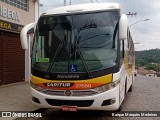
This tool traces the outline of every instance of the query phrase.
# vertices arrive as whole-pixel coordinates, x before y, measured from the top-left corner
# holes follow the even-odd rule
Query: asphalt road
[[[126,111],[128,114],[128,111],[133,111],[131,112],[138,111],[159,111],[159,115],[160,113],[160,78],[156,78],[141,76],[139,75],[135,77],[135,78],[133,86],[133,91],[128,93],[126,96],[123,107],[122,111]],[[42,118],[24,118],[26,119],[21,118],[15,119],[18,120],[160,120],[160,117],[108,117],[108,113],[104,111],[87,111],[69,112],[64,112],[52,109],[49,109],[42,112]],[[137,114],[141,114],[143,112],[141,112]],[[122,114],[120,113],[120,115],[124,115]]]

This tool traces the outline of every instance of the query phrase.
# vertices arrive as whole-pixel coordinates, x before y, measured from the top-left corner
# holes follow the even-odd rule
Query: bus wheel
[[[132,92],[133,86],[133,74],[132,77],[132,83],[128,91],[128,92]]]
[[[132,92],[132,87],[133,89],[132,85],[131,85],[128,91],[128,92]]]
[[[123,105],[124,102],[122,102],[118,109],[119,110],[115,110],[118,112],[122,111]]]

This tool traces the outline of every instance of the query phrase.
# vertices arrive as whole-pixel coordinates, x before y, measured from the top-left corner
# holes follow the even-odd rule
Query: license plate
[[[77,107],[75,106],[62,106],[62,111],[69,111],[76,112],[77,111]]]

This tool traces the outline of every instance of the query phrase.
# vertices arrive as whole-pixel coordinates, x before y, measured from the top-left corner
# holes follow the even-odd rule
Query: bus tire
[[[133,86],[133,74],[132,77],[132,83],[128,91],[128,92],[132,92]]]
[[[137,76],[136,72],[135,74],[134,72],[134,76]]]
[[[133,89],[132,85],[131,85],[128,91],[128,92],[132,92],[132,87]]]
[[[122,106],[123,102],[119,107],[117,111],[115,112],[119,112],[122,111],[123,104]]]

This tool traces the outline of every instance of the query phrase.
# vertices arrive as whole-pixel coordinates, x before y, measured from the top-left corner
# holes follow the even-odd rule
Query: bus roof
[[[89,3],[85,4],[80,4],[65,6],[60,7],[48,10],[47,12],[42,15],[47,15],[60,14],[75,13],[87,12],[94,11],[101,11],[117,9],[121,9],[121,8],[120,4],[116,3]]]

